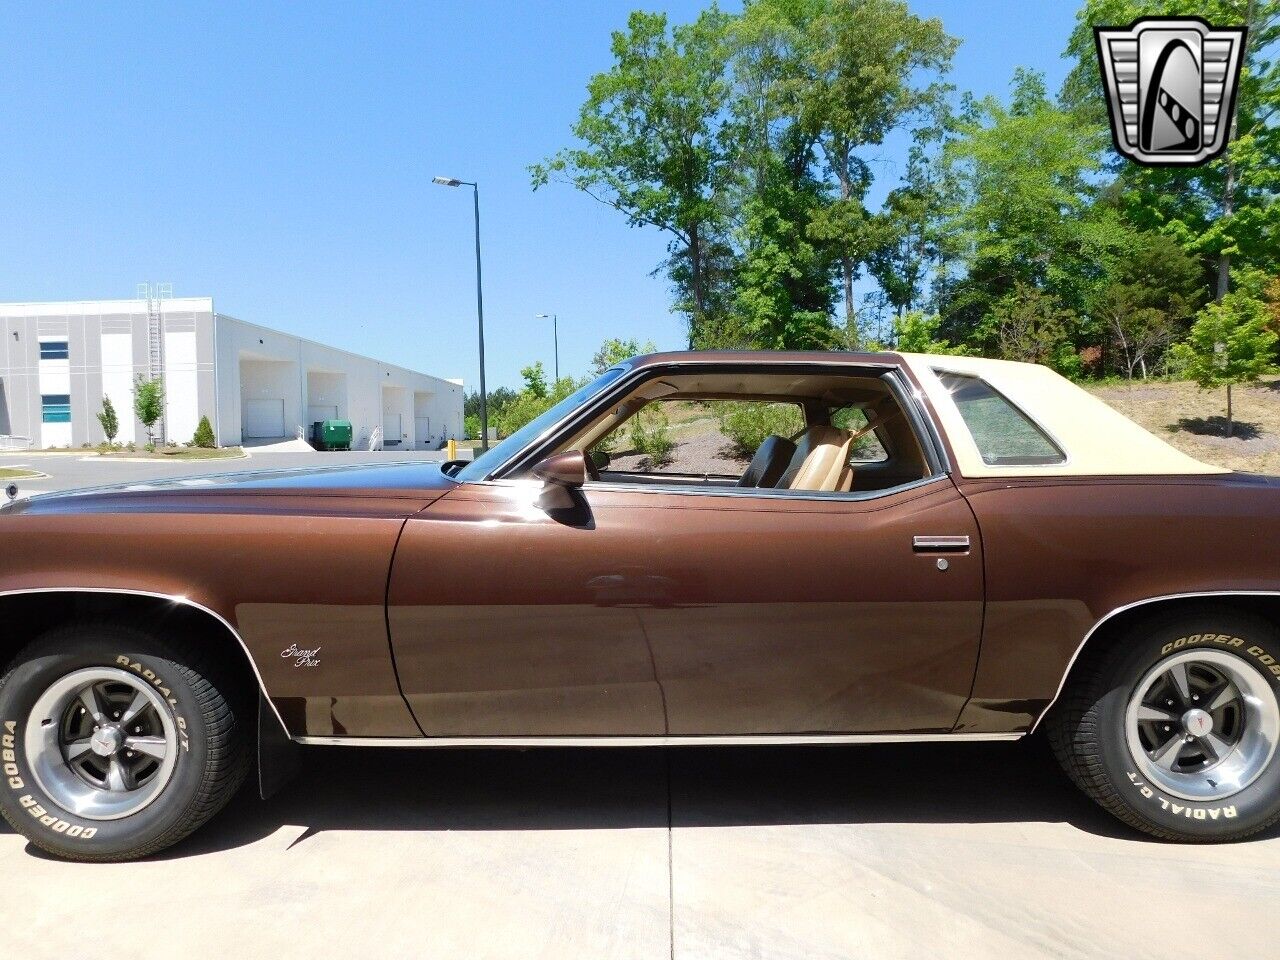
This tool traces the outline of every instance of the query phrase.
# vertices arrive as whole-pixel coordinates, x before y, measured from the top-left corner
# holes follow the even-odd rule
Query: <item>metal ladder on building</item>
[[[172,298],[173,288],[171,283],[141,283],[137,285],[138,299],[146,301],[147,317],[148,379],[164,382],[164,345],[163,300]],[[162,444],[166,439],[165,430],[165,418],[162,416],[155,426],[155,441]]]

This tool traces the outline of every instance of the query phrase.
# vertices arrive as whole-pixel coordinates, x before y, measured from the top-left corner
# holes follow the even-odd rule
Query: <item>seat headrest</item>
[[[850,489],[853,471],[848,462],[853,433],[830,426],[810,426],[801,437],[791,461],[778,486],[794,490],[837,491]]]

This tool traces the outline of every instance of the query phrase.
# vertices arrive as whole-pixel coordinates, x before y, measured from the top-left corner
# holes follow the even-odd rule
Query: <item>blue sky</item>
[[[171,281],[178,295],[213,295],[219,311],[442,376],[477,380],[471,193],[431,185],[435,173],[481,182],[489,386],[516,385],[520,366],[538,358],[551,368],[551,329],[536,313],[559,313],[562,374],[582,374],[600,340],[612,336],[651,339],[664,349],[684,346],[685,324],[669,313],[666,282],[650,275],[664,253],[658,233],[628,228],[619,214],[561,185],[531,193],[526,167],[564,145],[590,75],[608,67],[609,31],[621,27],[637,0],[474,0],[424,3],[65,4],[7,5],[0,43],[0,114],[6,121],[0,160],[0,301],[131,297],[138,281]],[[1068,69],[1060,56],[1073,22],[1074,4],[1055,0],[912,0],[914,12],[940,18],[962,42],[951,79],[961,90],[1002,95],[1017,64],[1042,69],[1055,90]],[[894,185],[904,157],[901,138],[879,151],[875,197]],[[693,19],[701,2],[644,3],[679,20]]]

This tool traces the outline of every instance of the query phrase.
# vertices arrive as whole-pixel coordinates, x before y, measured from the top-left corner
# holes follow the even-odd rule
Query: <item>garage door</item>
[[[254,399],[244,401],[244,435],[246,439],[282,437],[286,435],[284,427],[284,399]]]
[[[308,413],[306,425],[309,431],[312,424],[316,422],[332,419],[338,419],[338,405],[319,405],[313,404],[308,406]]]

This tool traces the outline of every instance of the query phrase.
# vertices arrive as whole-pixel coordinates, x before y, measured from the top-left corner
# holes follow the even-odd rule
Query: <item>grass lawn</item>
[[[1233,388],[1234,431],[1231,437],[1226,436],[1226,390],[1201,391],[1191,382],[1151,382],[1089,387],[1090,391],[1115,409],[1182,451],[1202,461],[1238,470],[1280,475],[1280,381],[1268,378],[1256,384]]]
[[[183,447],[158,447],[153,453],[142,448],[132,451],[121,449],[108,450],[101,448],[85,452],[95,452],[101,456],[115,458],[153,459],[159,457],[177,460],[212,460],[242,457],[244,453],[241,447],[217,448]]]
[[[41,476],[43,475],[35,471],[19,468],[0,468],[0,480],[9,480],[28,479]]]

